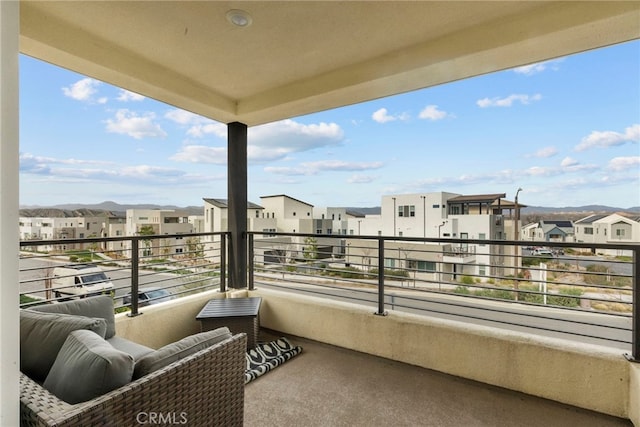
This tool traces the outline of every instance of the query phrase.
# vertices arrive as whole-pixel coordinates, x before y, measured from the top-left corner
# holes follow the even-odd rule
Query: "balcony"
[[[476,247],[467,245],[453,245],[448,249],[443,252],[443,262],[456,263],[474,263],[476,256]]]
[[[332,258],[317,260],[314,254],[314,235],[282,234],[266,238],[259,234],[249,234],[249,290],[228,288],[226,269],[226,233],[185,235],[181,250],[166,236],[141,236],[125,238],[66,240],[65,244],[86,248],[68,253],[37,253],[36,247],[57,247],[49,242],[21,242],[21,293],[27,306],[26,298],[64,299],[51,284],[52,265],[92,262],[107,271],[114,285],[118,334],[151,347],[159,347],[200,330],[196,315],[208,299],[225,297],[226,292],[240,292],[264,298],[260,313],[261,334],[287,336],[305,347],[304,355],[246,386],[246,424],[362,425],[380,421],[409,426],[429,422],[435,425],[500,425],[506,415],[518,425],[545,420],[547,425],[630,425],[629,420],[639,424],[640,368],[626,359],[637,358],[637,317],[634,312],[638,278],[638,247],[633,246],[634,259],[603,258],[604,267],[589,267],[570,246],[583,250],[585,244],[555,244],[567,253],[563,259],[533,259],[527,256],[499,257],[500,264],[481,267],[470,262],[464,275],[453,275],[443,263],[415,262],[437,256],[438,243],[427,239],[367,237],[335,239],[336,244],[349,244],[349,251],[335,250]],[[176,299],[143,307],[134,295],[145,286],[167,287]],[[494,250],[520,242],[482,241]],[[396,260],[394,269],[377,268],[391,258]],[[124,294],[134,294],[131,304],[124,304]]]

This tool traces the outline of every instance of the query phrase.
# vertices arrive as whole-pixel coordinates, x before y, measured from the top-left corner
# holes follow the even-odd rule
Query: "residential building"
[[[164,235],[187,234],[192,232],[192,225],[188,220],[188,213],[183,211],[156,209],[127,209],[126,216],[125,235],[130,236],[143,235],[147,234]],[[182,237],[172,237],[159,241],[143,241],[141,248],[141,255],[150,257],[159,256],[172,256],[183,254],[186,249],[186,243]]]
[[[521,240],[536,242],[567,242],[574,241],[574,225],[572,221],[568,220],[541,220],[541,221],[523,226],[521,232]]]
[[[21,240],[42,240],[65,239],[79,239],[95,237],[106,237],[106,230],[111,217],[105,216],[86,217],[82,216],[72,217],[19,217],[19,231]],[[45,246],[40,249],[50,251],[61,251],[79,249],[83,249],[85,245],[81,244],[70,244],[66,245]]]
[[[575,222],[575,242],[594,243],[637,244],[640,240],[640,223],[634,218],[629,218],[619,214],[616,213],[607,215],[605,214],[590,215]],[[631,251],[621,250],[602,250],[600,253],[613,256],[626,255],[630,255]]]

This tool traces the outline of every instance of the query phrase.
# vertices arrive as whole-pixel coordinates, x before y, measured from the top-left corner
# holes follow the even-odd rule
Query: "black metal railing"
[[[507,241],[488,240],[329,235],[249,232],[248,237],[248,288],[269,287],[371,305],[378,316],[396,310],[499,327],[610,346],[627,351],[629,360],[640,360],[640,316],[638,312],[640,261],[640,245]],[[26,241],[20,243],[20,291],[22,307],[84,296],[65,292],[76,275],[70,268],[88,264],[101,270],[112,284],[111,288],[99,289],[87,287],[88,293],[107,292],[114,295],[117,310],[136,316],[141,306],[211,289],[226,290],[228,233],[195,233],[174,235]],[[535,255],[531,247],[535,244],[547,247],[552,255]],[[167,292],[152,295],[149,289]],[[474,254],[455,257],[450,254]]]
[[[457,239],[434,239],[375,236],[359,236],[271,233],[269,237],[250,232],[249,287],[265,286],[375,306],[375,313],[381,315],[391,309],[458,320],[616,347],[630,352],[629,358],[636,361],[640,355],[638,328],[638,259],[640,245],[599,244]],[[533,244],[550,249],[534,251]]]
[[[128,311],[131,316],[138,315],[140,307],[211,289],[226,289],[226,233],[192,233],[186,234],[77,239],[33,240],[20,242],[20,307],[105,293],[114,295],[116,311]]]

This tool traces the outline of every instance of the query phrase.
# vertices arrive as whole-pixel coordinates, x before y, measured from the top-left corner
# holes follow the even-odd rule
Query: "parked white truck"
[[[114,290],[114,286],[110,279],[98,266],[90,264],[78,264],[78,265],[59,267],[55,267],[53,271],[52,286],[56,298],[61,298],[66,296],[79,297],[83,297],[104,294],[112,294]]]

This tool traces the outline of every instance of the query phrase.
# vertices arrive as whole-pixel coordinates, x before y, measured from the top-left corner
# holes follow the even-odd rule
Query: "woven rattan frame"
[[[24,374],[20,373],[20,417],[22,426],[126,426],[150,423],[151,417],[163,424],[179,424],[193,426],[242,426],[244,411],[244,374],[246,366],[246,334],[242,333],[185,358],[106,394],[86,402],[72,405],[60,400]]]

